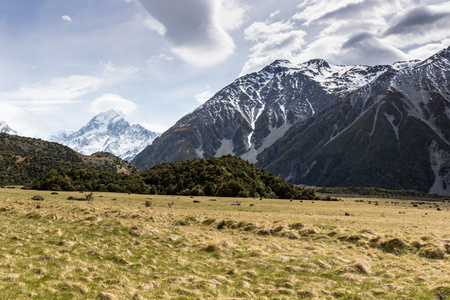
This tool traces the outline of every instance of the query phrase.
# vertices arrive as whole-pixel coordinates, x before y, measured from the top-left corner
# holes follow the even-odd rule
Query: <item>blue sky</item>
[[[131,123],[140,123],[155,131],[162,132],[239,76],[258,70],[276,59],[287,59],[298,63],[315,58],[322,58],[333,64],[384,64],[416,58],[423,59],[450,45],[450,5],[449,1],[419,0],[165,0],[55,0],[21,1],[0,0],[0,120],[6,121],[10,127],[26,136],[45,138],[61,129],[77,130],[87,123],[95,114],[113,108],[121,110]]]

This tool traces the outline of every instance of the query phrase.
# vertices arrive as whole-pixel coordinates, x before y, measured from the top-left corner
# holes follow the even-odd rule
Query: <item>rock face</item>
[[[276,61],[260,71],[239,78],[216,94],[203,105],[184,117],[131,161],[140,168],[148,168],[158,163],[232,154],[256,163],[290,182],[323,186],[372,186],[400,189],[412,189],[442,194],[450,194],[450,98],[448,81],[450,69],[449,49],[445,49],[424,61],[399,62],[392,65],[376,66],[333,66],[320,59],[312,60],[300,65],[294,65],[287,61]]]
[[[63,131],[51,137],[50,140],[68,146],[78,152],[86,155],[90,155],[96,152],[109,152],[125,160],[130,161],[141,151],[152,142],[159,134],[151,131],[138,124],[130,125],[125,119],[122,113],[112,110],[99,114],[89,121],[87,125],[75,132],[71,132]]]

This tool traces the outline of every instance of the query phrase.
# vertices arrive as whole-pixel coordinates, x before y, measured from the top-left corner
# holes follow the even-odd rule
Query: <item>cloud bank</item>
[[[401,47],[412,45],[418,45],[435,41],[440,41],[450,36],[449,32],[450,24],[450,3],[443,3],[445,4],[437,5],[423,6],[404,11],[399,13],[392,18],[389,23],[389,27],[383,32],[382,37],[391,43]]]
[[[144,0],[140,0],[140,2],[157,22],[152,21],[149,27],[165,37],[170,44],[172,52],[186,62],[197,67],[210,67],[218,64],[226,60],[235,51],[235,45],[231,37],[226,30],[233,30],[240,26],[245,11],[242,7],[231,5],[232,1],[223,2],[220,0],[193,0],[189,1],[181,0],[166,0],[162,1]]]
[[[103,94],[102,96],[94,100],[90,105],[90,111],[96,114],[106,111],[110,109],[115,109],[121,112],[126,115],[132,113],[137,109],[137,105],[133,102],[129,100],[125,99],[118,95],[114,94]]]
[[[250,50],[249,58],[245,64],[241,73],[241,75],[256,71],[277,59],[293,59],[305,43],[304,39],[306,32],[302,30],[296,30],[293,22],[276,22],[272,23],[266,22],[255,22],[245,30],[244,35],[246,40],[255,42],[255,44]]]
[[[245,31],[245,39],[254,42],[242,71],[241,75],[260,69],[276,59],[288,59],[296,63],[302,62],[316,58],[322,58],[334,64],[364,64],[371,65],[392,63],[396,61],[418,58],[422,59],[447,46],[450,35],[450,3],[438,0],[429,1],[417,0],[304,0],[290,16],[282,16],[279,10],[274,11],[265,22],[254,22]]]
[[[1,110],[0,111],[0,119],[6,122],[12,129],[16,131],[21,135],[37,137],[43,137],[49,130],[45,120],[35,113],[30,111],[25,107],[16,106],[11,104],[0,101]]]

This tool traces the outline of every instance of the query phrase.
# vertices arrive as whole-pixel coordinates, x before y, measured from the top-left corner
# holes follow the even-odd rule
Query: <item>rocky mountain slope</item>
[[[75,132],[62,131],[50,138],[51,142],[57,142],[67,146],[82,154],[89,155],[93,153],[101,151],[111,153],[125,160],[130,161],[156,138],[159,134],[151,131],[138,124],[130,125],[122,113],[112,109],[99,114],[90,120],[87,125]]]
[[[394,189],[411,189],[446,195],[450,195],[450,83],[450,47],[423,61],[404,64],[399,67],[392,67],[372,81],[346,96],[335,105],[297,126],[258,157],[259,165],[290,182],[321,186],[373,186]]]
[[[322,60],[313,60],[296,66],[287,61],[276,61],[260,71],[239,78],[216,94],[202,106],[184,117],[131,161],[140,168],[148,168],[161,162],[213,157],[229,154],[239,156],[266,168],[275,174],[294,183],[312,184],[322,186],[373,186],[401,189],[415,189],[432,193],[450,194],[450,140],[449,49],[447,48],[424,61],[397,62],[391,65],[375,66],[332,66]]]
[[[229,154],[239,156],[252,162],[257,162],[257,156],[285,134],[293,125],[301,122],[338,102],[342,97],[374,80],[389,69],[389,66],[332,66],[322,60],[316,59],[297,66],[287,61],[276,61],[260,71],[239,78],[216,94],[203,105],[180,120],[134,159],[133,163],[142,168],[148,168],[161,162],[213,157]]]
[[[74,168],[95,171],[104,171],[129,174],[137,172],[139,170],[127,162],[109,153],[98,152],[90,156],[86,156],[78,153],[70,148],[59,144],[42,140],[0,133],[0,185],[22,185],[27,184],[42,174],[57,168]]]

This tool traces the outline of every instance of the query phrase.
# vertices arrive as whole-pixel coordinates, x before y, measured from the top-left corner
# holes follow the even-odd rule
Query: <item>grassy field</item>
[[[18,189],[0,189],[0,299],[355,299],[450,299],[450,204],[389,199],[347,198],[337,202],[286,200],[161,196],[96,193],[92,202],[67,200],[68,196],[80,197],[84,195],[76,192],[61,192],[57,195],[46,192],[27,191]],[[30,200],[36,193],[44,197],[43,201]],[[230,205],[237,200],[241,201],[241,205]]]

